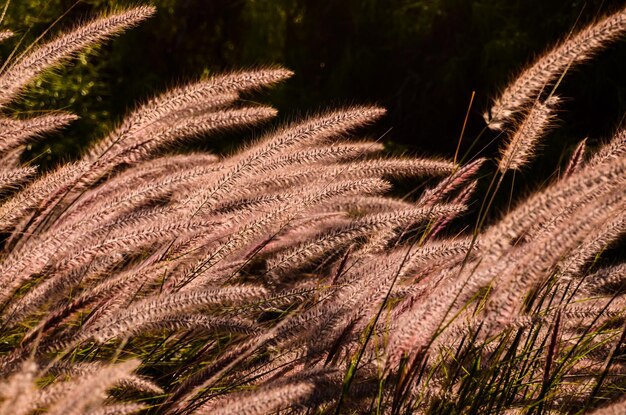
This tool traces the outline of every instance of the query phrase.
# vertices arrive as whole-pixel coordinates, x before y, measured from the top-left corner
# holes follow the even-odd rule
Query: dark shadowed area
[[[157,16],[124,36],[110,42],[39,82],[14,110],[19,113],[62,107],[84,115],[66,134],[48,138],[30,152],[44,164],[74,156],[92,139],[102,135],[110,126],[110,118],[118,119],[137,101],[177,83],[231,69],[280,64],[292,69],[296,75],[280,88],[250,97],[278,107],[281,120],[331,107],[354,103],[374,103],[388,108],[388,116],[370,132],[387,143],[389,150],[450,157],[455,151],[472,92],[476,93],[461,149],[464,154],[474,142],[472,155],[485,148],[491,155],[501,138],[489,132],[480,135],[484,125],[482,114],[492,97],[532,59],[561,39],[563,35],[625,5],[626,1],[580,0],[351,0],[339,1],[325,0],[155,0]],[[556,90],[565,101],[561,108],[558,133],[548,137],[532,173],[542,177],[585,136],[592,147],[612,134],[626,112],[626,41],[610,46],[590,64],[577,67]],[[23,0],[10,2],[2,25],[16,30],[18,35],[1,46],[5,60],[17,44],[21,50],[63,15],[50,31],[54,33],[81,17],[138,2],[123,0]],[[205,140],[203,145],[221,150],[235,148],[250,132],[240,132]]]

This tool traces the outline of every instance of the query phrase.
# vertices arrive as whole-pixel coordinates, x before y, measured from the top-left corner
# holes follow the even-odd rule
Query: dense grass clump
[[[240,93],[277,84],[292,74],[283,68],[266,68],[217,76],[174,88],[138,106],[124,121],[78,160],[45,173],[19,162],[23,146],[34,136],[62,128],[76,116],[58,111],[23,120],[3,115],[0,132],[0,230],[3,234],[0,282],[0,414],[117,414],[134,413],[185,414],[345,413],[533,413],[624,412],[625,268],[615,251],[626,229],[626,131],[620,131],[603,147],[588,156],[583,139],[563,173],[492,221],[485,221],[497,192],[506,192],[503,177],[526,166],[560,105],[554,86],[569,67],[584,60],[626,31],[626,10],[591,25],[542,56],[507,87],[484,117],[488,126],[505,136],[499,160],[452,160],[386,156],[378,142],[348,139],[385,113],[379,107],[359,106],[323,113],[268,133],[249,146],[227,157],[203,153],[173,153],[183,140],[262,122],[276,114],[272,108],[238,102]],[[73,54],[147,18],[155,9],[141,6],[96,19],[16,57],[0,74],[0,106],[5,109],[33,79]],[[425,191],[398,199],[394,182],[429,178]],[[459,226],[469,208],[477,210],[478,221]]]

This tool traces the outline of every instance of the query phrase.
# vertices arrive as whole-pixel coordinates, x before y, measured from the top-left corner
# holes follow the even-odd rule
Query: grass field
[[[229,73],[181,85],[136,106],[119,125],[76,160],[43,172],[21,155],[33,138],[65,128],[77,115],[55,110],[27,118],[12,117],[9,106],[32,81],[76,54],[152,16],[153,7],[139,6],[87,21],[68,32],[26,48],[10,58],[0,73],[0,193],[0,230],[3,235],[0,282],[0,414],[191,414],[342,413],[517,414],[625,413],[626,267],[622,250],[626,228],[626,130],[619,130],[599,149],[587,149],[583,137],[566,165],[533,194],[519,193],[510,178],[528,166],[567,103],[559,97],[558,83],[575,64],[588,60],[626,32],[626,10],[610,15],[571,35],[519,73],[485,111],[485,130],[499,131],[501,153],[495,160],[452,154],[446,159],[391,156],[379,142],[360,138],[386,111],[375,106],[354,106],[323,112],[270,131],[262,127],[277,111],[239,98],[250,91],[268,88],[291,77],[291,71],[276,66]],[[230,155],[178,151],[183,143],[226,130],[245,131],[252,127],[265,132],[253,142]],[[510,200],[506,210],[493,202],[504,195]],[[0,39],[11,42],[11,32],[1,32]]]

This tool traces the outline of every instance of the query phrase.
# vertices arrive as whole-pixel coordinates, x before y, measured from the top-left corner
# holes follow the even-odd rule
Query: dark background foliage
[[[103,135],[133,104],[174,84],[222,71],[277,63],[296,71],[294,77],[278,89],[248,97],[278,107],[282,120],[326,108],[355,103],[373,103],[389,108],[388,116],[371,132],[386,142],[390,150],[450,157],[454,153],[472,91],[476,94],[462,148],[465,152],[474,141],[473,154],[484,148],[491,154],[502,138],[488,131],[476,140],[484,126],[481,115],[497,92],[531,60],[573,30],[626,5],[626,0],[309,0],[153,0],[159,12],[151,21],[82,56],[36,83],[11,110],[17,117],[51,109],[69,109],[83,118],[65,132],[36,143],[27,155],[44,165],[77,155],[90,140]],[[618,42],[590,63],[574,69],[559,87],[558,94],[564,98],[558,132],[549,136],[533,171],[539,177],[551,170],[585,136],[594,145],[607,138],[620,124],[626,109],[626,41]],[[133,0],[11,0],[2,27],[14,30],[18,35],[1,45],[1,54],[6,60],[15,46],[23,49],[62,15],[50,33],[72,26],[76,21],[107,9],[138,3]],[[241,132],[207,140],[206,146],[224,150],[236,145],[250,134]]]

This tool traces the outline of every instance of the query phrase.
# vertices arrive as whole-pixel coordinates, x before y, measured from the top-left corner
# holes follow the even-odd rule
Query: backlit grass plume
[[[582,139],[563,174],[495,219],[462,226],[464,213],[493,198],[506,172],[527,165],[555,114],[556,96],[540,97],[542,88],[626,29],[623,10],[572,36],[513,81],[491,109],[490,128],[508,122],[513,113],[524,111],[495,162],[479,158],[462,164],[443,159],[388,156],[381,144],[355,138],[385,113],[380,107],[360,106],[336,109],[269,131],[243,149],[228,156],[174,152],[182,141],[262,123],[277,114],[273,108],[239,102],[240,93],[269,87],[290,77],[291,72],[278,66],[230,73],[182,85],[140,104],[115,128],[78,159],[45,173],[20,162],[21,150],[34,137],[63,128],[77,117],[60,112],[20,120],[3,113],[0,123],[0,230],[3,236],[0,263],[0,414],[123,414],[410,413],[455,414],[623,412],[625,396],[626,267],[610,249],[622,243],[626,227],[626,131],[622,131],[590,157]],[[155,9],[141,6],[96,19],[20,55],[0,74],[0,103],[5,109],[36,76],[74,54],[148,18]],[[427,184],[421,193],[399,198],[398,180]],[[482,195],[476,192],[487,175],[501,180]]]
[[[496,100],[489,111],[485,113],[485,119],[491,129],[501,129],[504,123],[510,122],[513,115],[523,109],[528,104],[538,100],[541,93],[545,91],[549,92],[555,81],[573,66],[591,58],[593,55],[613,41],[621,37],[626,30],[626,8],[595,23],[570,36],[559,45],[550,50],[520,74],[518,78],[511,82]]]

